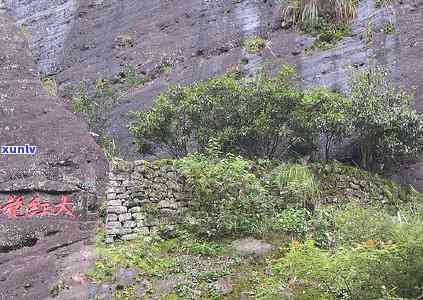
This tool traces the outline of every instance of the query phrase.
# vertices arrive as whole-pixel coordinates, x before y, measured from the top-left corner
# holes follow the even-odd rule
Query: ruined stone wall
[[[119,160],[111,163],[109,179],[109,186],[107,192],[107,207],[106,230],[107,235],[106,242],[110,243],[116,240],[129,240],[137,238],[140,235],[148,235],[155,232],[167,226],[175,225],[181,221],[182,213],[188,208],[190,201],[190,193],[183,175],[176,169],[172,165],[161,162],[151,163],[143,160],[131,162]]]

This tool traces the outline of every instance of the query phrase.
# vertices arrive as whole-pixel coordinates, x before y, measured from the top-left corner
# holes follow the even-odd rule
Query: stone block
[[[134,166],[134,165],[132,162],[120,160],[117,160],[112,163],[112,170],[115,175],[119,174],[120,173],[129,173],[133,170]]]
[[[137,223],[133,221],[125,221],[123,227],[126,228],[133,228],[137,226]]]
[[[107,193],[107,200],[115,200],[116,198],[116,193]]]
[[[178,215],[180,211],[173,209],[164,208],[160,210],[161,214],[162,215],[168,217],[174,217]]]
[[[108,214],[111,213],[120,214],[128,212],[127,211],[127,207],[123,206],[110,206],[107,208],[107,212]]]
[[[122,174],[118,174],[112,173],[109,175],[109,179],[112,181],[122,181],[128,179],[128,175]]]
[[[144,224],[147,226],[156,226],[160,224],[160,220],[159,220],[156,218],[150,218],[152,217],[148,218],[144,220]]]
[[[137,223],[137,225],[138,227],[147,226],[143,223],[145,223],[145,219],[137,219],[135,220]]]
[[[153,226],[149,227],[149,232],[150,234],[154,234],[159,232],[159,227],[157,226]]]
[[[106,191],[107,195],[109,193],[116,193],[115,190],[117,188],[109,186],[107,190]]]
[[[122,182],[122,186],[126,187],[130,187],[134,184],[129,180],[125,180]]]
[[[154,203],[157,203],[161,200],[157,198],[158,197],[153,196],[151,198],[150,196],[150,201]]]
[[[116,221],[111,221],[113,222],[109,222],[106,224],[106,228],[121,228],[122,226],[122,224],[120,222]]]
[[[115,214],[108,214],[107,217],[107,222],[105,223],[113,222],[118,220],[118,216]]]
[[[123,228],[119,229],[119,234],[122,235],[129,234],[133,233],[133,229],[129,228]]]
[[[133,162],[135,167],[140,166],[144,166],[148,164],[148,162],[144,160],[137,160]]]
[[[110,180],[109,183],[109,187],[120,187],[122,185],[122,181],[120,180]]]
[[[110,244],[114,242],[114,237],[112,236],[107,236],[105,239],[105,243],[108,244]]]
[[[143,236],[149,235],[150,231],[149,233],[149,228],[144,226],[145,227],[137,227],[133,229],[133,232],[135,232],[141,235],[145,235]]]
[[[132,218],[136,220],[141,220],[145,219],[145,214],[143,213],[132,213]]]
[[[117,194],[116,199],[128,199],[130,196],[130,192],[125,191],[125,192]]]
[[[114,193],[118,194],[122,194],[126,192],[126,189],[123,187],[120,187],[112,189],[114,190]]]
[[[125,214],[120,214],[118,217],[119,221],[122,221],[120,222],[130,220],[132,219],[132,217],[131,213],[123,213]]]
[[[107,203],[109,207],[112,206],[122,206],[122,201],[120,200],[109,200],[111,201],[107,201],[109,202]]]
[[[120,232],[121,228],[106,228],[106,234],[109,235],[116,235],[120,234]]]
[[[167,200],[163,200],[158,203],[159,207],[160,208],[164,208],[177,209],[178,207],[177,203],[176,203],[172,201]]]
[[[124,235],[120,238],[122,238],[122,240],[126,240],[126,241],[130,240],[134,240],[137,239],[138,235],[135,233],[131,233],[133,234],[128,234]]]
[[[141,208],[137,206],[135,207],[133,207],[129,209],[129,212],[132,213],[137,213],[141,212]]]

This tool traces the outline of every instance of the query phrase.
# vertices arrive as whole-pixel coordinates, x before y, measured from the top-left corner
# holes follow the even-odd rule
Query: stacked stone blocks
[[[186,185],[184,176],[170,163],[159,161],[155,162],[139,161],[129,162],[120,160],[116,160],[110,165],[109,183],[107,194],[106,243],[111,243],[117,240],[131,240],[144,235],[149,235],[156,232],[164,227],[176,225],[182,221],[183,214],[190,205],[191,195]]]

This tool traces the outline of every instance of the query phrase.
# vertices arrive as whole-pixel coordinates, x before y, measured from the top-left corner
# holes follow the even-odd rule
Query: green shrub
[[[284,67],[278,76],[271,78],[265,71],[261,72],[252,80],[240,79],[232,74],[184,87],[177,86],[158,97],[152,111],[132,113],[133,118],[130,129],[142,151],[146,152],[156,146],[165,150],[175,157],[182,157],[192,152],[204,153],[208,144],[212,140],[218,141],[223,152],[238,154],[251,159],[284,159],[313,154],[318,147],[320,134],[323,139],[326,160],[330,158],[331,151],[334,145],[349,142],[355,145],[351,152],[353,158],[362,168],[372,171],[389,170],[393,165],[405,160],[416,159],[423,149],[423,120],[421,115],[414,110],[411,104],[411,96],[392,84],[383,68],[373,66],[367,71],[355,74],[350,87],[351,94],[348,98],[324,89],[318,89],[305,95],[288,79],[295,74],[292,68]],[[78,103],[90,114],[97,116],[98,107],[92,105],[91,99],[82,97]]]
[[[252,80],[240,79],[231,74],[195,84],[191,86],[177,86],[158,97],[151,111],[132,113],[133,120],[129,128],[146,152],[155,144],[166,150],[175,157],[182,157],[191,152],[203,152],[211,139],[217,140],[222,146],[223,151],[240,154],[249,158],[267,158],[284,157],[301,149],[312,150],[317,139],[312,128],[302,122],[305,117],[300,113],[303,106],[303,94],[287,80],[295,73],[292,68],[284,67],[278,76],[271,78],[265,71],[261,72]]]
[[[207,237],[230,235],[257,234],[266,231],[268,218],[274,216],[275,204],[271,202],[259,179],[250,171],[251,163],[238,157],[229,156],[225,158],[208,157],[202,154],[194,154],[176,162],[177,166],[182,170],[192,188],[194,199],[194,206],[191,212],[190,221],[186,225],[191,232]]]
[[[294,299],[415,299],[422,295],[422,269],[423,262],[422,225],[413,224],[410,229],[398,227],[400,237],[394,239],[393,243],[358,245],[352,248],[345,248],[341,247],[335,250],[328,251],[317,248],[312,240],[302,244],[294,244],[288,251],[285,256],[273,262],[273,272],[274,276],[265,278],[257,290],[257,299],[285,298],[288,293]]]
[[[275,228],[284,232],[288,234],[292,239],[296,238],[300,239],[304,239],[306,237],[308,228],[307,217],[308,212],[304,209],[298,209],[290,208],[284,210],[279,214],[277,215],[275,224]]]
[[[385,212],[379,209],[369,207],[365,208],[356,203],[352,202],[346,206],[346,208],[338,211],[333,215],[335,226],[335,234],[336,242],[341,245],[351,245],[355,243],[362,243],[370,240],[379,241],[388,241],[391,237],[391,232],[393,225],[392,217]]]
[[[335,226],[334,215],[337,209],[331,206],[330,206],[320,208],[314,211],[312,216],[309,222],[310,226],[309,233],[311,237],[316,243],[319,248],[328,249],[335,245]]]
[[[288,206],[304,207],[307,206],[314,206],[319,197],[320,191],[318,182],[314,175],[307,166],[296,164],[283,164],[274,170],[270,179],[272,190],[277,192],[279,197],[281,197]]]
[[[365,72],[355,74],[351,84],[351,97],[352,103],[350,114],[355,133],[357,136],[356,143],[359,149],[359,162],[360,166],[366,169],[373,170],[385,165],[390,166],[404,159],[415,159],[421,152],[423,148],[423,120],[421,115],[415,111],[411,104],[412,97],[403,90],[393,85],[388,78],[388,73],[381,67],[374,66]]]
[[[268,299],[267,297],[280,295],[276,286],[286,286],[289,291],[294,295],[293,299],[378,299],[384,296],[382,285],[380,270],[379,261],[385,261],[390,255],[389,250],[370,249],[364,246],[353,249],[341,248],[333,255],[329,252],[325,250],[318,249],[311,240],[296,247],[294,247],[288,252],[286,256],[277,261],[273,266],[273,272],[276,278],[269,281],[270,287],[261,290],[258,299]]]
[[[73,106],[74,111],[84,115],[88,123],[89,128],[101,136],[111,111],[119,102],[119,97],[117,93],[107,80],[97,80],[94,93],[89,95],[87,85],[83,81],[77,87],[73,88],[72,94]]]
[[[340,143],[350,136],[352,128],[351,125],[351,120],[349,113],[352,103],[348,98],[334,92],[332,92],[324,88],[320,88],[313,91],[305,97],[306,103],[312,107],[311,111],[312,117],[311,117],[313,125],[324,138],[324,147],[325,159],[329,161],[331,151],[333,146]]]

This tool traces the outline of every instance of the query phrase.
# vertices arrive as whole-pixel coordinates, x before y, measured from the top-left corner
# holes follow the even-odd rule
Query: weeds
[[[269,46],[269,41],[261,37],[256,36],[252,36],[247,38],[243,41],[243,45],[247,52],[251,54],[255,54],[259,53]]]
[[[58,94],[58,89],[56,80],[54,78],[45,76],[47,77],[45,77],[41,79],[44,90],[46,91],[48,95],[52,97],[56,97]]]
[[[300,26],[303,30],[310,31],[314,31],[320,27],[325,23],[346,23],[355,17],[357,12],[358,0],[290,0],[288,6],[285,7],[283,11],[283,18],[292,24]]]

